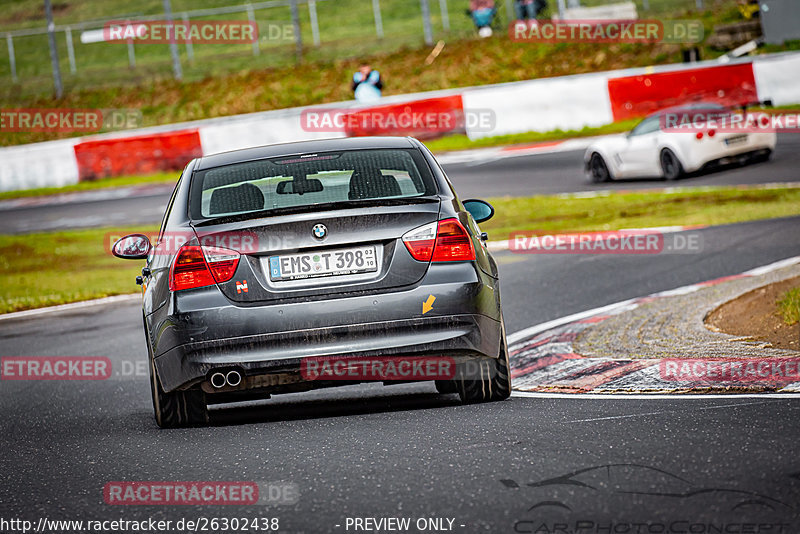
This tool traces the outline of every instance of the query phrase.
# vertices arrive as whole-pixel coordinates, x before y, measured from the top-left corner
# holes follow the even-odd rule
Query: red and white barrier
[[[354,101],[318,106],[314,109],[353,109],[353,114],[365,113],[440,112],[462,116],[493,114],[493,125],[465,123],[464,132],[472,139],[532,131],[579,130],[587,126],[601,126],[619,120],[641,116],[665,107],[695,101],[710,101],[733,104],[770,100],[776,105],[800,104],[800,87],[794,74],[800,71],[800,53],[784,53],[721,64],[715,61],[641,68],[524,81],[504,84],[385,97],[378,106],[360,107]],[[376,130],[352,129],[340,132],[314,132],[304,127],[301,117],[305,108],[293,108],[74,139],[0,148],[0,191],[64,185],[101,177],[180,169],[193,157],[225,151],[270,144],[349,135],[403,135],[420,133],[393,126]]]

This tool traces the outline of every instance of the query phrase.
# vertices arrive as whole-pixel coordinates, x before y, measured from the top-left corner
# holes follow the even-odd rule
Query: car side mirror
[[[464,208],[471,214],[476,223],[480,223],[490,219],[495,213],[494,209],[488,202],[477,199],[469,199],[464,201],[463,202]]]
[[[152,246],[147,236],[142,234],[130,234],[116,241],[111,250],[112,254],[117,257],[124,259],[131,259],[135,260],[142,259],[146,259],[152,247]]]

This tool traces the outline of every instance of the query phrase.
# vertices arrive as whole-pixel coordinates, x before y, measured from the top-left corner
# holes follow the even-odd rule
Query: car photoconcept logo
[[[318,224],[313,227],[312,232],[314,236],[318,239],[324,239],[327,235],[328,231],[325,225],[321,224]]]

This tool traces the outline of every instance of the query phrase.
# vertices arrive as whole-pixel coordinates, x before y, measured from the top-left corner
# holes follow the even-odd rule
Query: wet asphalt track
[[[709,186],[759,184],[800,181],[800,134],[781,134],[772,160],[766,163],[718,170],[671,183],[656,179],[642,180],[627,180],[598,185],[589,182],[582,169],[583,151],[574,151],[513,157],[501,159],[444,165],[461,198],[485,198],[509,195],[514,196],[607,190],[618,191],[622,190],[662,188],[668,186]],[[171,186],[150,186],[137,190],[136,196],[115,196],[119,193],[101,192],[68,196],[63,203],[25,206],[0,202],[0,234],[13,234],[86,227],[155,224],[160,221],[171,191]]]
[[[129,519],[170,519],[206,517],[278,517],[281,532],[345,532],[347,517],[454,518],[453,532],[628,532],[800,532],[800,399],[765,395],[758,397],[663,398],[519,397],[490,405],[460,406],[454,396],[438,396],[431,385],[363,386],[278,397],[262,404],[214,411],[214,425],[205,428],[159,431],[152,420],[147,377],[134,374],[96,382],[0,382],[0,446],[0,518]],[[620,300],[731,274],[800,254],[800,217],[702,229],[703,252],[689,255],[629,256],[552,256],[499,254],[505,317],[509,331]],[[119,373],[146,359],[138,304],[130,302],[23,319],[0,321],[0,356],[81,355],[108,356]],[[300,494],[296,504],[279,506],[110,506],[103,503],[102,488],[107,482],[123,480],[157,481],[234,480],[294,483]]]

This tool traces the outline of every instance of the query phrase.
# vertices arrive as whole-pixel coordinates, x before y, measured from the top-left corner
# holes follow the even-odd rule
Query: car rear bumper
[[[163,315],[155,314],[148,319],[148,329],[154,333],[155,365],[164,390],[184,389],[205,381],[216,370],[235,367],[247,377],[299,368],[301,359],[307,357],[463,356],[472,357],[497,357],[501,333],[499,300],[495,281],[470,264],[453,264],[431,268],[421,284],[407,290],[307,302],[292,302],[248,307],[232,304],[215,286],[175,294]],[[432,308],[423,314],[423,302],[432,302]]]

